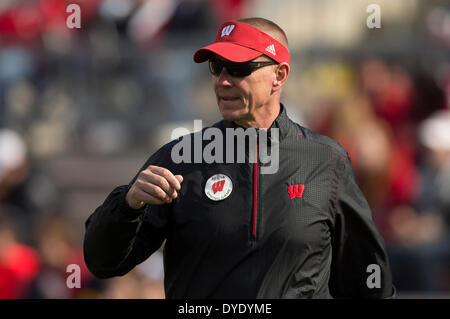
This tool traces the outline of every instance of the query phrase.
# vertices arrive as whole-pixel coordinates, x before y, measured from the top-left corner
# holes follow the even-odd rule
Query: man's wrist
[[[145,204],[139,207],[139,206],[130,205],[130,201],[132,204],[132,200],[130,199],[129,198],[129,192],[130,188],[128,187],[124,192],[122,204],[123,210],[129,213],[133,213],[141,214],[144,210]]]
[[[129,194],[129,190],[128,190],[125,196],[125,201],[129,208],[134,210],[138,210],[142,208],[145,204],[145,202],[144,201],[140,201],[136,200],[130,198]]]

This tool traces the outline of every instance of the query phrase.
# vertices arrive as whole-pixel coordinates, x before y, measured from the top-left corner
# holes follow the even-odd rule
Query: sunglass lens
[[[227,66],[227,70],[230,75],[237,77],[241,77],[248,76],[250,73],[251,75],[252,70],[250,65],[246,63],[232,63],[228,65]]]
[[[210,71],[213,75],[217,76],[220,75],[220,74],[222,70],[224,65],[221,61],[215,60],[210,60],[209,63]]]
[[[238,77],[244,77],[250,75],[254,69],[250,63],[235,63],[229,62],[229,63],[218,60],[213,59],[209,61],[209,66],[211,74],[218,76],[221,74],[223,68],[225,67],[227,71],[231,76]]]

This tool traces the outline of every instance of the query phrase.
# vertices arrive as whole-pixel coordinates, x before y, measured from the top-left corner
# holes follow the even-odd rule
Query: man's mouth
[[[238,100],[241,98],[234,96],[219,96],[220,99],[224,101],[233,101]]]

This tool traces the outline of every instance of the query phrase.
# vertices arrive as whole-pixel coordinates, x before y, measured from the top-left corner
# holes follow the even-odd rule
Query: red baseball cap
[[[265,55],[280,63],[285,62],[289,63],[290,59],[290,55],[288,49],[269,35],[254,27],[245,23],[234,21],[230,21],[222,24],[219,28],[213,44],[201,48],[195,52],[193,58],[196,63],[201,63],[207,61],[213,54],[217,54],[227,60],[235,62],[244,62],[252,60],[261,55]]]

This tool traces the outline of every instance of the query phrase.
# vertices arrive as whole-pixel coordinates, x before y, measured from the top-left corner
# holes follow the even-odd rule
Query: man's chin
[[[245,110],[244,106],[240,103],[225,101],[220,101],[218,105],[219,106],[219,110],[224,120],[233,121],[239,120],[240,119],[244,116],[245,112]]]
[[[231,121],[239,120],[242,116],[242,112],[239,110],[231,110],[228,109],[224,110],[220,110],[222,116],[224,120]]]

